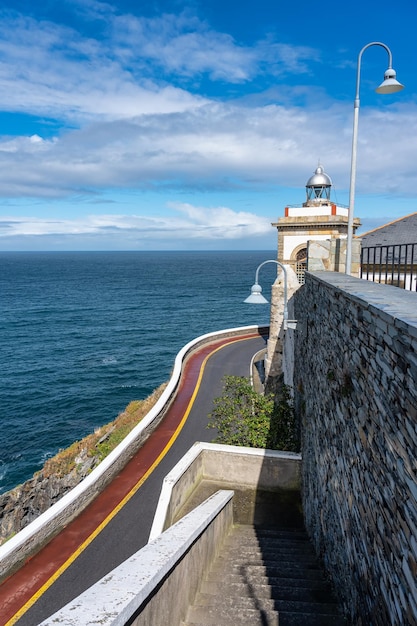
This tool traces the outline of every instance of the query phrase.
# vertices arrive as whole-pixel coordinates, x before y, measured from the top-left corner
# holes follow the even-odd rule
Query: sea
[[[257,324],[269,324],[269,305],[249,305],[242,302],[250,293],[258,265],[268,259],[276,259],[276,251],[217,251],[131,252],[0,252],[0,494],[32,477],[48,458],[117,417],[132,400],[144,399],[161,384],[169,379],[176,354],[186,343],[203,334],[228,328]],[[264,295],[270,300],[270,288],[276,277],[276,264],[266,264],[259,273]]]

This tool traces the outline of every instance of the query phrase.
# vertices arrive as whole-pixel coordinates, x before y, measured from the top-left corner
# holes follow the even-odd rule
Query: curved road
[[[176,398],[160,425],[116,478],[81,514],[18,571],[0,586],[0,626],[36,626],[138,550],[147,543],[164,477],[196,441],[211,441],[214,433],[207,428],[207,416],[212,409],[213,398],[221,394],[223,376],[228,375],[249,375],[249,366],[252,356],[265,346],[265,338],[257,333],[245,337],[229,338],[204,346],[187,361]]]

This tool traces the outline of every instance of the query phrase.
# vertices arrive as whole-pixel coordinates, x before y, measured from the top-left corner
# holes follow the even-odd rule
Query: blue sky
[[[387,63],[387,52],[377,45],[367,49],[362,59],[357,184],[355,215],[363,220],[362,232],[417,210],[417,92],[414,43],[417,8],[415,1],[353,0],[349,3],[266,0],[199,0],[186,1],[0,0],[0,250],[42,250],[275,249],[277,232],[270,224],[283,214],[284,206],[305,201],[305,183],[320,162],[333,180],[333,201],[348,205],[353,106],[358,52],[367,43],[380,40],[391,48],[398,79],[406,86],[402,93],[379,96],[373,90],[382,82]]]

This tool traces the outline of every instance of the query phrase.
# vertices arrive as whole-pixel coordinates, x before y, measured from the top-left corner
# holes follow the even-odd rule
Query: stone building
[[[280,217],[277,222],[272,224],[278,230],[278,261],[293,268],[302,283],[304,272],[307,267],[307,253],[309,241],[320,242],[327,242],[324,248],[323,256],[328,255],[330,267],[310,268],[311,269],[334,269],[344,272],[347,231],[348,227],[348,207],[335,203],[331,198],[331,191],[332,183],[331,179],[324,171],[320,164],[306,183],[306,201],[300,205],[289,205],[285,207],[284,217]],[[359,218],[354,218],[353,225],[353,233],[360,225]]]

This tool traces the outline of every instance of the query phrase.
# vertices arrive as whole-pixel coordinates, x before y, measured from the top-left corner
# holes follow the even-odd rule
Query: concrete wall
[[[302,422],[303,498],[306,525],[316,547],[344,598],[345,606],[356,625],[401,625],[417,623],[417,310],[417,294],[331,272],[306,274],[306,284],[295,293],[295,314],[299,321],[296,333],[294,379],[296,408]]]
[[[232,491],[219,491],[200,506],[99,581],[85,592],[43,622],[39,626],[88,626],[94,624],[105,626],[151,626],[164,625],[177,626],[185,618],[188,608],[193,602],[203,575],[220,551],[224,539],[229,532],[233,522]]]
[[[247,488],[253,490],[278,491],[299,491],[301,486],[301,455],[296,453],[267,450],[198,442],[193,446],[164,479],[156,513],[150,535],[150,540],[154,539],[171,525],[192,494],[203,480],[210,481],[220,488]]]
[[[263,490],[274,490],[278,489],[289,490],[300,490],[300,480],[301,458],[298,453],[256,449],[231,446],[213,446],[211,449],[207,446],[204,452],[204,469],[205,477],[215,482],[221,482]]]

